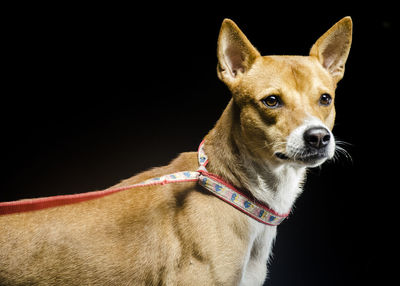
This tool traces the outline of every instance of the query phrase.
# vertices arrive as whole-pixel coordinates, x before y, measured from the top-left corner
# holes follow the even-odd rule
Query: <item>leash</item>
[[[116,188],[112,188],[104,190],[78,194],[56,196],[7,202],[0,203],[0,215],[4,215],[38,210],[65,205],[81,202],[103,197],[117,192],[140,187],[156,185],[163,185],[172,183],[189,182],[197,182],[206,189],[222,200],[256,220],[267,225],[276,226],[280,224],[289,214],[281,215],[272,210],[262,203],[257,201],[255,198],[251,198],[228,183],[218,176],[207,171],[206,166],[208,163],[208,158],[204,150],[204,139],[200,145],[198,151],[198,159],[200,167],[197,171],[184,171],[152,178],[140,183]]]

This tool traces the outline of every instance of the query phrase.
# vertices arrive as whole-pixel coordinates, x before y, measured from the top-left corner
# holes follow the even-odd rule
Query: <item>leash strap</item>
[[[140,183],[116,188],[112,188],[104,190],[77,194],[56,196],[22,200],[9,202],[0,202],[0,215],[5,215],[17,213],[33,211],[60,206],[82,202],[106,196],[117,192],[144,186],[163,185],[171,183],[188,182],[194,182],[198,181],[199,173],[197,172],[186,171],[180,172],[150,179]]]
[[[208,162],[208,158],[204,150],[204,139],[199,146],[198,153],[199,169],[196,171],[184,171],[153,178],[147,180],[140,183],[118,188],[112,188],[100,191],[69,195],[65,195],[23,200],[10,202],[4,202],[0,203],[0,215],[4,215],[38,210],[65,205],[81,202],[103,197],[117,192],[134,188],[148,186],[184,182],[196,182],[222,200],[226,202],[259,222],[269,225],[276,226],[280,224],[289,214],[283,215],[278,214],[253,198],[251,199],[240,191],[226,182],[221,178],[214,174],[209,173],[206,168]]]

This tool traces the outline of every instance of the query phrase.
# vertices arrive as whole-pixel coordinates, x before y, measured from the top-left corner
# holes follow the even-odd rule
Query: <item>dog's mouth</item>
[[[274,155],[280,159],[284,160],[288,160],[290,158],[288,156],[280,152],[276,152],[278,153],[274,153],[276,154]]]
[[[288,156],[288,155],[281,152],[276,152],[275,155],[278,158],[282,160],[289,161],[287,160],[301,162],[307,164],[313,164],[319,161],[324,160],[328,158],[328,156],[327,152],[323,151],[315,152],[307,151],[309,152],[301,152],[300,154],[296,154],[292,156]]]

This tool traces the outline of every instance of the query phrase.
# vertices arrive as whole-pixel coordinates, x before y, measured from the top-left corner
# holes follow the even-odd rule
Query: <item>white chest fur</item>
[[[275,168],[266,168],[265,176],[260,176],[258,171],[255,180],[250,180],[250,188],[253,194],[260,200],[267,203],[273,209],[279,213],[284,214],[289,212],[294,202],[302,190],[301,186],[305,173],[305,168],[298,168],[290,166]],[[267,262],[272,249],[273,243],[276,236],[277,226],[270,226],[262,224],[248,217],[249,221],[251,234],[243,266],[243,271],[240,286],[251,285],[263,285],[267,274]]]
[[[305,171],[305,167],[292,166],[288,165],[283,165],[278,167],[273,168],[269,166],[264,166],[264,172],[257,172],[253,180],[250,180],[249,188],[257,199],[265,203],[275,211],[281,214],[285,214],[289,212],[297,197],[302,191],[302,183],[304,179]]]
[[[276,226],[268,226],[260,223],[250,218],[249,220],[251,235],[243,266],[242,278],[239,285],[242,286],[256,285],[254,286],[262,285],[266,277],[267,273],[267,263],[272,247],[276,234]]]

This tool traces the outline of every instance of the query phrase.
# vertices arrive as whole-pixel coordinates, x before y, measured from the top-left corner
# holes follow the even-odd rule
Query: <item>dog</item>
[[[342,78],[352,39],[352,19],[345,16],[316,41],[308,56],[262,56],[233,21],[228,19],[223,20],[218,39],[217,58],[217,74],[230,90],[232,98],[215,126],[206,136],[198,152],[182,153],[167,166],[155,168],[132,177],[111,188],[112,194],[76,203],[0,216],[0,285],[262,285],[267,275],[267,264],[277,229],[276,219],[283,221],[301,192],[307,168],[318,166],[334,157],[336,146],[332,130],[335,118],[334,98],[337,84]],[[190,178],[177,181],[175,173]],[[223,190],[229,197],[218,197]],[[244,206],[234,203],[244,199]]]

